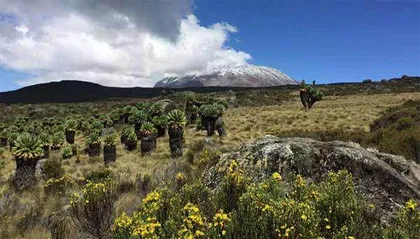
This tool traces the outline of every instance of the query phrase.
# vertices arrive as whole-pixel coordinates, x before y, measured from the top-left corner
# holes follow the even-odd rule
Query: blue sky
[[[387,78],[398,77],[404,74],[420,76],[420,1],[288,1],[223,1],[197,0],[195,12],[204,25],[220,21],[225,21],[237,27],[239,31],[230,38],[229,45],[236,49],[240,49],[251,54],[253,64],[272,66],[282,71],[296,79],[306,79],[324,83],[331,82],[338,82],[359,81],[369,78],[376,80]]]
[[[189,25],[194,26],[198,25],[205,27],[207,32],[219,39],[221,32],[227,32],[231,30],[221,29],[211,30],[213,24],[225,22],[237,28],[238,32],[226,34],[227,38],[221,40],[222,51],[233,47],[235,57],[240,58],[241,51],[252,56],[249,63],[277,68],[297,80],[305,79],[309,81],[315,80],[320,83],[360,81],[369,78],[375,80],[385,79],[407,75],[420,75],[420,1],[331,1],[313,1],[227,0],[194,0],[191,13],[199,20],[197,24],[190,18]],[[74,62],[59,64],[60,72],[50,67],[58,67],[50,62],[51,56],[44,65],[43,59],[37,57],[53,51],[45,51],[30,60],[29,69],[27,63],[20,66],[22,59],[10,59],[11,65],[7,61],[0,62],[0,91],[14,90],[22,86],[15,82],[32,77],[39,77],[27,84],[49,81],[55,77],[89,75],[70,67],[76,67]],[[61,52],[58,59],[75,58],[66,55],[70,52]],[[103,84],[116,85],[111,76],[108,81],[98,81]],[[53,72],[47,75],[34,76],[34,72]],[[129,76],[117,77],[133,82]],[[29,32],[37,28],[28,24]],[[33,16],[41,16],[42,12],[34,12]],[[0,20],[0,29],[5,22]],[[93,78],[98,76],[88,71]],[[112,64],[107,62],[98,66]],[[3,10],[0,6],[0,17]],[[0,61],[2,51],[0,45]],[[70,75],[69,71],[77,72]],[[93,65],[89,61],[86,65]],[[216,61],[221,59],[208,59]],[[168,48],[169,54],[172,48]],[[242,56],[240,61],[246,58]]]

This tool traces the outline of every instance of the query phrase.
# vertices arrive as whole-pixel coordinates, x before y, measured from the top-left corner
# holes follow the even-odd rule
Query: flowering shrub
[[[197,206],[191,203],[187,203],[182,210],[184,217],[183,222],[179,231],[178,232],[178,237],[181,238],[204,238],[205,234],[204,232],[206,229],[206,223],[205,219]]]
[[[416,238],[419,236],[420,228],[420,209],[418,205],[414,200],[410,199],[410,200],[406,202],[405,207],[398,213],[393,225],[385,230],[384,238]]]
[[[236,161],[234,159],[229,165],[226,175],[224,178],[217,191],[218,191],[216,195],[216,200],[221,209],[225,210],[226,212],[230,212],[237,208],[237,202],[239,202],[239,198],[246,190],[248,180],[244,177],[243,172],[238,166]]]
[[[66,191],[74,186],[75,186],[75,182],[73,178],[69,174],[65,174],[63,177],[57,178],[52,178],[48,179],[44,185],[44,189],[47,195],[48,194],[56,194],[61,195],[65,194]]]
[[[80,193],[74,193],[70,198],[71,215],[78,225],[87,233],[97,238],[107,238],[110,233],[111,227],[113,223],[116,197],[113,182],[109,180],[108,181],[98,182],[88,181]]]
[[[281,175],[276,172],[272,176],[257,183],[251,183],[239,168],[235,161],[232,161],[226,170],[226,174],[221,184],[215,189],[208,188],[199,181],[192,184],[187,183],[180,188],[172,188],[165,187],[150,193],[144,198],[138,210],[131,217],[124,213],[114,221],[113,234],[115,238],[285,238],[344,238],[348,239],[363,238],[416,238],[420,225],[420,211],[416,202],[412,200],[408,201],[393,223],[385,228],[369,214],[374,205],[368,205],[355,191],[352,177],[346,170],[328,174],[325,179],[318,183],[308,183],[302,176],[297,175],[292,183],[284,182]],[[178,179],[184,178],[179,174]]]
[[[209,223],[209,233],[211,238],[223,238],[228,237],[228,233],[231,229],[231,219],[229,214],[224,213],[222,209],[220,209],[215,215],[211,223]]]

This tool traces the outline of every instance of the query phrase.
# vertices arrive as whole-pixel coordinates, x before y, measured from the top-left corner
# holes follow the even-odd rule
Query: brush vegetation
[[[305,136],[327,141],[334,140],[352,141],[381,151],[405,156],[409,160],[420,162],[420,92],[398,93],[332,95],[328,89],[317,85],[317,93],[307,87],[319,99],[307,109],[303,108],[299,90],[289,91],[272,89],[255,91],[200,94],[189,92],[181,92],[166,94],[147,100],[132,99],[70,104],[47,104],[2,106],[0,111],[9,113],[2,114],[0,160],[0,238],[349,238],[416,238],[420,229],[420,209],[416,200],[408,200],[399,211],[394,213],[392,222],[383,223],[377,215],[373,204],[357,192],[351,174],[346,171],[329,172],[320,182],[313,182],[298,175],[283,179],[278,171],[262,181],[252,181],[238,168],[234,159],[225,169],[222,182],[215,188],[202,183],[202,172],[216,163],[221,153],[229,151],[244,143],[267,134],[282,136]]]

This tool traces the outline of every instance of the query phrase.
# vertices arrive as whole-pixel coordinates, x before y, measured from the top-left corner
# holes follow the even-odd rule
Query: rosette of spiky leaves
[[[48,119],[48,124],[51,126],[55,125],[57,122],[56,118],[54,117],[52,117]]]
[[[202,105],[199,109],[199,114],[203,117],[218,117],[221,112],[221,111],[223,108],[223,106],[216,104],[204,104],[206,105]]]
[[[115,146],[116,144],[117,135],[115,134],[109,134],[105,136],[103,141],[104,141],[105,146]]]
[[[139,102],[136,104],[136,108],[139,110],[148,111],[149,107],[150,107],[150,103],[148,102]]]
[[[146,122],[141,126],[140,131],[142,135],[152,135],[157,133],[157,130],[154,125],[150,122]]]
[[[171,111],[167,114],[167,116],[168,126],[171,128],[181,128],[185,126],[187,122],[187,119],[184,112],[180,110],[176,109]]]
[[[26,124],[26,121],[22,118],[24,117],[19,116],[14,119],[14,124],[19,127],[20,127]]]
[[[135,107],[131,106],[127,106],[123,108],[123,114],[126,114],[131,115],[135,109]]]
[[[73,132],[77,130],[77,125],[78,127],[77,121],[73,119],[70,119],[66,121],[65,126],[65,130],[68,131]]]
[[[9,135],[9,143],[14,144],[14,143],[17,139],[19,135],[19,133],[15,132],[10,132]]]
[[[63,145],[65,139],[65,135],[64,132],[60,131],[54,133],[51,140],[52,142],[53,147],[61,147],[61,145]]]
[[[11,125],[10,127],[9,125],[9,132],[18,132],[19,128],[15,125]]]
[[[163,103],[161,102],[156,102],[154,103],[150,106],[149,111],[152,116],[158,116],[163,115],[164,111]]]
[[[141,124],[147,121],[147,120],[149,116],[146,111],[140,110],[134,110],[131,116],[128,118],[129,122],[130,123],[135,125],[136,124]]]
[[[132,130],[133,132],[133,128],[132,126],[128,124],[124,124],[121,128],[120,131],[120,135],[123,136],[128,136],[128,135]]]
[[[97,132],[92,132],[89,136],[87,140],[87,144],[99,144],[100,142],[100,134]]]
[[[96,121],[96,118],[92,116],[88,118],[87,121],[90,125],[91,124],[95,121]]]
[[[61,155],[64,159],[71,158],[71,157],[73,154],[73,150],[71,146],[66,146],[68,147],[64,147],[61,151]]]
[[[184,94],[185,100],[186,102],[195,103],[196,101],[196,94],[193,92],[185,92],[185,96]]]
[[[116,109],[116,112],[120,115],[124,114],[124,108],[122,107],[120,107]]]
[[[116,121],[120,120],[120,114],[117,109],[113,109],[115,110],[112,110],[109,116],[111,120]]]
[[[223,106],[224,107],[223,111],[228,109],[229,105],[229,104],[226,100],[222,99],[218,99],[215,103],[216,103]]]
[[[323,98],[323,93],[319,91],[318,91],[316,92],[315,92],[314,96],[313,96],[316,101],[321,101]]]
[[[0,138],[8,138],[9,134],[7,130],[4,130],[0,131]]]
[[[44,132],[40,134],[39,137],[40,142],[42,147],[46,146],[50,146],[51,145],[51,141],[49,133],[45,132]]]
[[[166,127],[168,120],[166,116],[162,115],[161,116],[157,116],[153,117],[152,122],[155,126],[164,127]]]
[[[59,125],[65,125],[65,119],[64,119],[61,117],[55,117],[57,118],[56,121],[57,119],[56,124]]]
[[[32,135],[28,133],[23,133],[18,136],[18,137],[15,142],[15,146],[13,148],[13,154],[15,157],[27,160],[36,160],[40,158],[43,154],[43,150],[42,150],[40,141],[39,141],[38,137]]]
[[[133,128],[128,134],[126,140],[126,142],[137,142],[137,136]]]
[[[102,122],[105,122],[107,120],[107,116],[104,114],[100,114],[98,120]]]
[[[100,134],[102,131],[103,127],[103,123],[101,121],[97,120],[93,121],[90,125],[90,131],[91,133],[95,133]]]
[[[108,127],[112,127],[114,125],[114,121],[112,119],[108,118],[106,121],[106,126]]]

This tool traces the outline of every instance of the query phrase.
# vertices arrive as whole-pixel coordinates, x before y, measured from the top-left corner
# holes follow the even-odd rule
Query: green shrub
[[[71,146],[66,146],[68,147],[64,147],[61,152],[61,155],[63,159],[68,159],[72,157],[73,155],[73,151]]]
[[[65,135],[64,132],[60,131],[55,133],[54,133],[52,137],[52,147],[53,149],[57,149],[61,147],[63,144],[65,139]]]
[[[62,162],[60,159],[56,158],[50,158],[46,160],[42,167],[42,173],[44,177],[45,181],[46,180],[53,178],[61,178],[64,174],[64,170],[62,167]]]
[[[85,177],[85,179],[86,181],[99,182],[105,181],[113,178],[114,175],[110,169],[101,167],[89,172]]]
[[[76,223],[81,229],[95,238],[108,238],[111,233],[111,227],[113,223],[115,210],[115,205],[117,198],[114,185],[109,179],[103,182],[96,182],[88,181],[86,185],[83,188],[82,192],[73,194],[70,198],[70,210],[71,216]]]
[[[44,185],[44,189],[46,193],[46,194],[51,195],[49,194],[63,195],[70,189],[75,186],[75,182],[69,174],[65,174],[63,177],[57,178],[51,178],[46,181]]]

